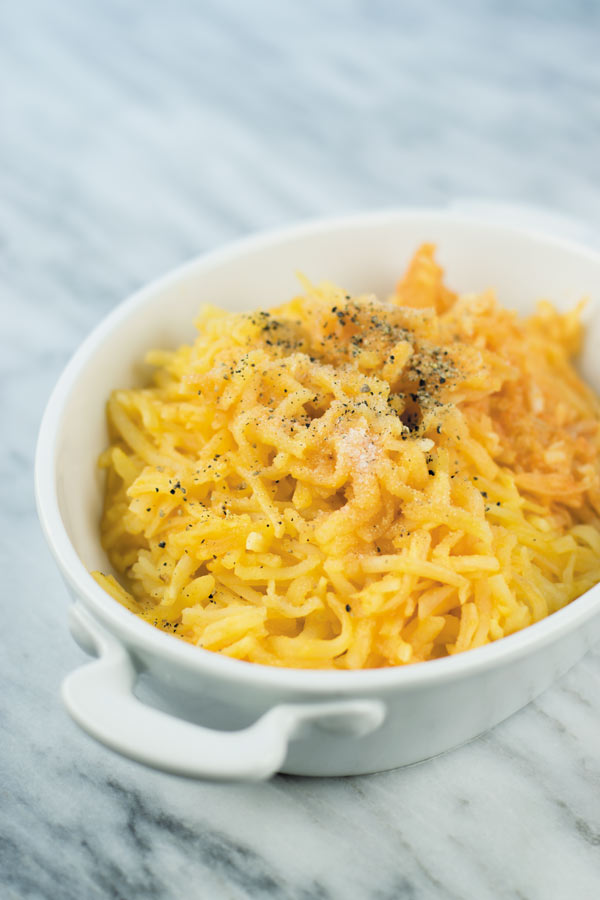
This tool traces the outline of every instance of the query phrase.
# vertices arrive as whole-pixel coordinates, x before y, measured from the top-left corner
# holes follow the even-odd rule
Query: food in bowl
[[[190,643],[242,660],[287,667],[353,669],[404,665],[454,654],[497,640],[553,613],[600,581],[600,403],[572,366],[581,338],[579,308],[562,315],[544,301],[533,316],[523,319],[499,306],[492,292],[458,296],[444,286],[432,245],[422,245],[390,300],[351,295],[331,284],[313,285],[303,279],[304,293],[281,307],[249,314],[232,314],[208,306],[201,312],[195,344],[147,355],[156,372],[148,388],[114,391],[108,403],[110,445],[99,460],[107,472],[102,541],[117,575],[93,573],[107,591],[138,616]]]

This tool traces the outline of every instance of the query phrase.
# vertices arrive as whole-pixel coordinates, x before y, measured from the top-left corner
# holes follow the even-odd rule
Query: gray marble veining
[[[58,698],[59,682],[84,659],[66,631],[66,595],[37,526],[31,480],[34,441],[44,403],[60,370],[84,334],[130,290],[189,257],[238,235],[310,216],[404,204],[495,203],[501,216],[517,214],[598,243],[600,120],[600,6],[592,0],[412,2],[276,2],[103,0],[66,4],[21,0],[0,8],[0,295],[2,306],[0,369],[0,518],[3,614],[0,629],[0,892],[1,898],[276,898],[328,900],[332,898],[526,898],[530,900],[585,900],[600,894],[600,652],[594,652],[536,702],[491,733],[460,749],[421,766],[364,778],[311,781],[282,776],[262,785],[212,785],[181,780],[142,768],[97,745],[70,722]]]

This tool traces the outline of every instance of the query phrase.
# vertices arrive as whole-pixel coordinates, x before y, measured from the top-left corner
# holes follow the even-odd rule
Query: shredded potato
[[[100,584],[132,612],[189,643],[243,660],[278,666],[349,669],[402,665],[455,654],[494,641],[548,616],[600,581],[600,405],[571,365],[581,339],[579,308],[561,315],[546,301],[526,320],[500,307],[492,293],[457,296],[444,286],[432,245],[420,247],[390,301],[351,296],[329,283],[315,286],[303,280],[304,294],[271,311],[234,315],[209,306],[201,312],[195,344],[147,355],[156,369],[151,387],[113,392],[108,404],[110,445],[100,458],[107,475],[102,540],[119,581],[109,574],[93,573]]]

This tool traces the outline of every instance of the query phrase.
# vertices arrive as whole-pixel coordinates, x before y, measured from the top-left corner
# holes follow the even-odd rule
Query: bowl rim
[[[159,292],[174,285],[192,272],[205,270],[261,249],[274,248],[288,241],[333,230],[352,230],[359,227],[433,221],[503,234],[566,251],[600,266],[600,253],[571,239],[548,235],[536,229],[513,226],[481,214],[423,207],[402,207],[333,217],[312,219],[243,237],[192,258],[136,290],[104,316],[73,353],[50,395],[40,425],[35,456],[35,492],[38,515],[46,539],[65,580],[100,622],[132,649],[145,652],[201,676],[209,674],[229,682],[243,681],[256,687],[284,688],[311,694],[325,693],[343,695],[377,689],[397,689],[424,686],[439,680],[454,680],[485,672],[543,648],[576,630],[600,612],[600,583],[562,609],[520,631],[473,650],[435,660],[401,666],[355,670],[331,670],[282,667],[238,660],[189,644],[145,622],[122,606],[101,588],[86,569],[69,538],[59,508],[56,480],[57,443],[64,422],[65,408],[79,376],[94,353],[120,324]]]

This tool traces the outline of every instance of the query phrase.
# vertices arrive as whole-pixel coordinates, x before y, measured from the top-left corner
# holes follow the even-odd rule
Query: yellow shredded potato
[[[335,285],[302,282],[304,293],[278,309],[237,315],[208,306],[201,312],[194,344],[147,355],[156,372],[149,388],[114,391],[108,403],[110,445],[99,459],[107,474],[102,541],[117,575],[93,573],[99,583],[134,614],[189,643],[243,660],[278,666],[349,669],[400,665],[447,656],[494,641],[548,616],[600,581],[600,404],[571,365],[581,340],[580,308],[562,315],[545,301],[525,320],[499,306],[492,292],[458,297],[444,286],[432,244],[420,247],[391,299],[349,295]]]

